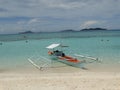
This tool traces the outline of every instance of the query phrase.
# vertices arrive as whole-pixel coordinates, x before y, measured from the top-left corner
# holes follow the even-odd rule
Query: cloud
[[[50,0],[52,1],[44,0],[43,2],[47,7],[54,8],[63,9],[68,10],[77,8],[81,8],[87,5],[85,4],[87,3],[80,2],[82,3],[74,2],[66,2],[62,0],[60,1]]]
[[[0,27],[0,32],[4,32],[4,29]]]
[[[91,20],[92,21],[87,21],[83,23],[80,27],[83,28],[87,28],[93,25],[100,23],[99,21]]]
[[[0,12],[4,12],[8,11],[8,10],[4,8],[0,8]]]
[[[37,22],[41,22],[38,20],[40,19],[34,18],[30,20],[29,19],[28,24],[36,23]]]
[[[119,6],[120,0],[88,0],[10,0],[12,1],[4,0],[0,0],[0,5],[3,9],[7,9],[9,12],[4,13],[0,15],[2,17],[19,16],[32,17],[36,17],[47,16],[54,17],[69,18],[86,16],[87,17],[91,16],[92,17],[112,17],[114,15],[118,14],[120,10],[120,4]],[[100,15],[102,14],[103,16]]]
[[[37,30],[51,30],[55,31],[56,30],[65,29],[69,28],[76,29],[81,26],[81,27],[100,26],[108,26],[111,28],[120,28],[119,24],[120,22],[120,4],[119,6],[120,0],[0,0],[0,24],[4,30],[6,32],[10,30],[10,28],[15,30],[16,29],[20,30],[25,29],[33,29],[33,28]],[[18,29],[17,27],[21,28],[23,29]],[[105,21],[107,22],[102,22]]]
[[[24,21],[18,21],[17,24],[20,25],[27,23]]]

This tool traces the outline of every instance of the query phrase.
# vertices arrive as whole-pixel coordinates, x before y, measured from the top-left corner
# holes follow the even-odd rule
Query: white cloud
[[[91,21],[87,21],[83,23],[80,27],[83,28],[87,28],[91,26],[99,23],[98,21],[92,20]]]
[[[17,24],[20,25],[27,23],[24,21],[18,21]]]
[[[85,28],[89,28],[96,27],[94,28],[98,27],[102,27],[107,28],[108,26],[108,22],[104,20],[91,20],[87,21],[85,21],[80,25],[80,29],[81,27],[82,29]]]
[[[28,24],[32,24],[37,22],[41,22],[38,20],[40,19],[34,18],[30,20],[29,19]]]

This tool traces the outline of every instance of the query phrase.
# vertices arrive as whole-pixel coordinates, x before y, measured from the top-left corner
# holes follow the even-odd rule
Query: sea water
[[[49,61],[46,47],[51,44],[54,43],[61,43],[64,45],[68,45],[69,47],[63,49],[64,52],[69,55],[73,56],[74,54],[78,54],[87,56],[91,56],[97,58],[101,61],[100,62],[88,63],[84,63],[84,67],[88,68],[88,70],[98,70],[105,71],[103,70],[110,71],[119,71],[120,65],[120,33],[119,29],[118,31],[110,30],[112,31],[91,31],[73,32],[60,32],[54,33],[56,32],[46,33],[42,33],[24,34],[4,35],[0,35],[0,68],[4,69],[25,68],[32,68],[33,66],[28,62],[28,58],[35,57],[37,63],[39,66],[41,62],[46,60],[46,63],[49,63]],[[41,57],[41,56],[48,59],[38,59],[37,58]],[[50,63],[50,64],[54,65],[56,63]],[[61,65],[60,62],[56,65]],[[38,60],[40,61],[37,62],[37,60]]]

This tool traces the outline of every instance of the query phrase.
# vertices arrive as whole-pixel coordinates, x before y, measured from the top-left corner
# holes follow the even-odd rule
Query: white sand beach
[[[2,72],[1,70],[0,77],[0,90],[120,90],[120,73],[116,72],[91,72],[86,70],[82,70],[74,68],[70,68],[69,67],[70,72],[63,72],[61,71],[66,71],[68,68],[64,67],[63,68],[59,68],[54,70],[46,70],[40,71],[34,68],[31,72],[30,70],[25,72],[18,70],[15,72],[16,71]],[[57,71],[59,72],[54,72]]]

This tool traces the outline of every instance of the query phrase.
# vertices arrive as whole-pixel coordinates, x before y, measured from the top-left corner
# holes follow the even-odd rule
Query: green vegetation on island
[[[108,29],[102,28],[86,28],[79,31],[99,31],[106,30]]]

